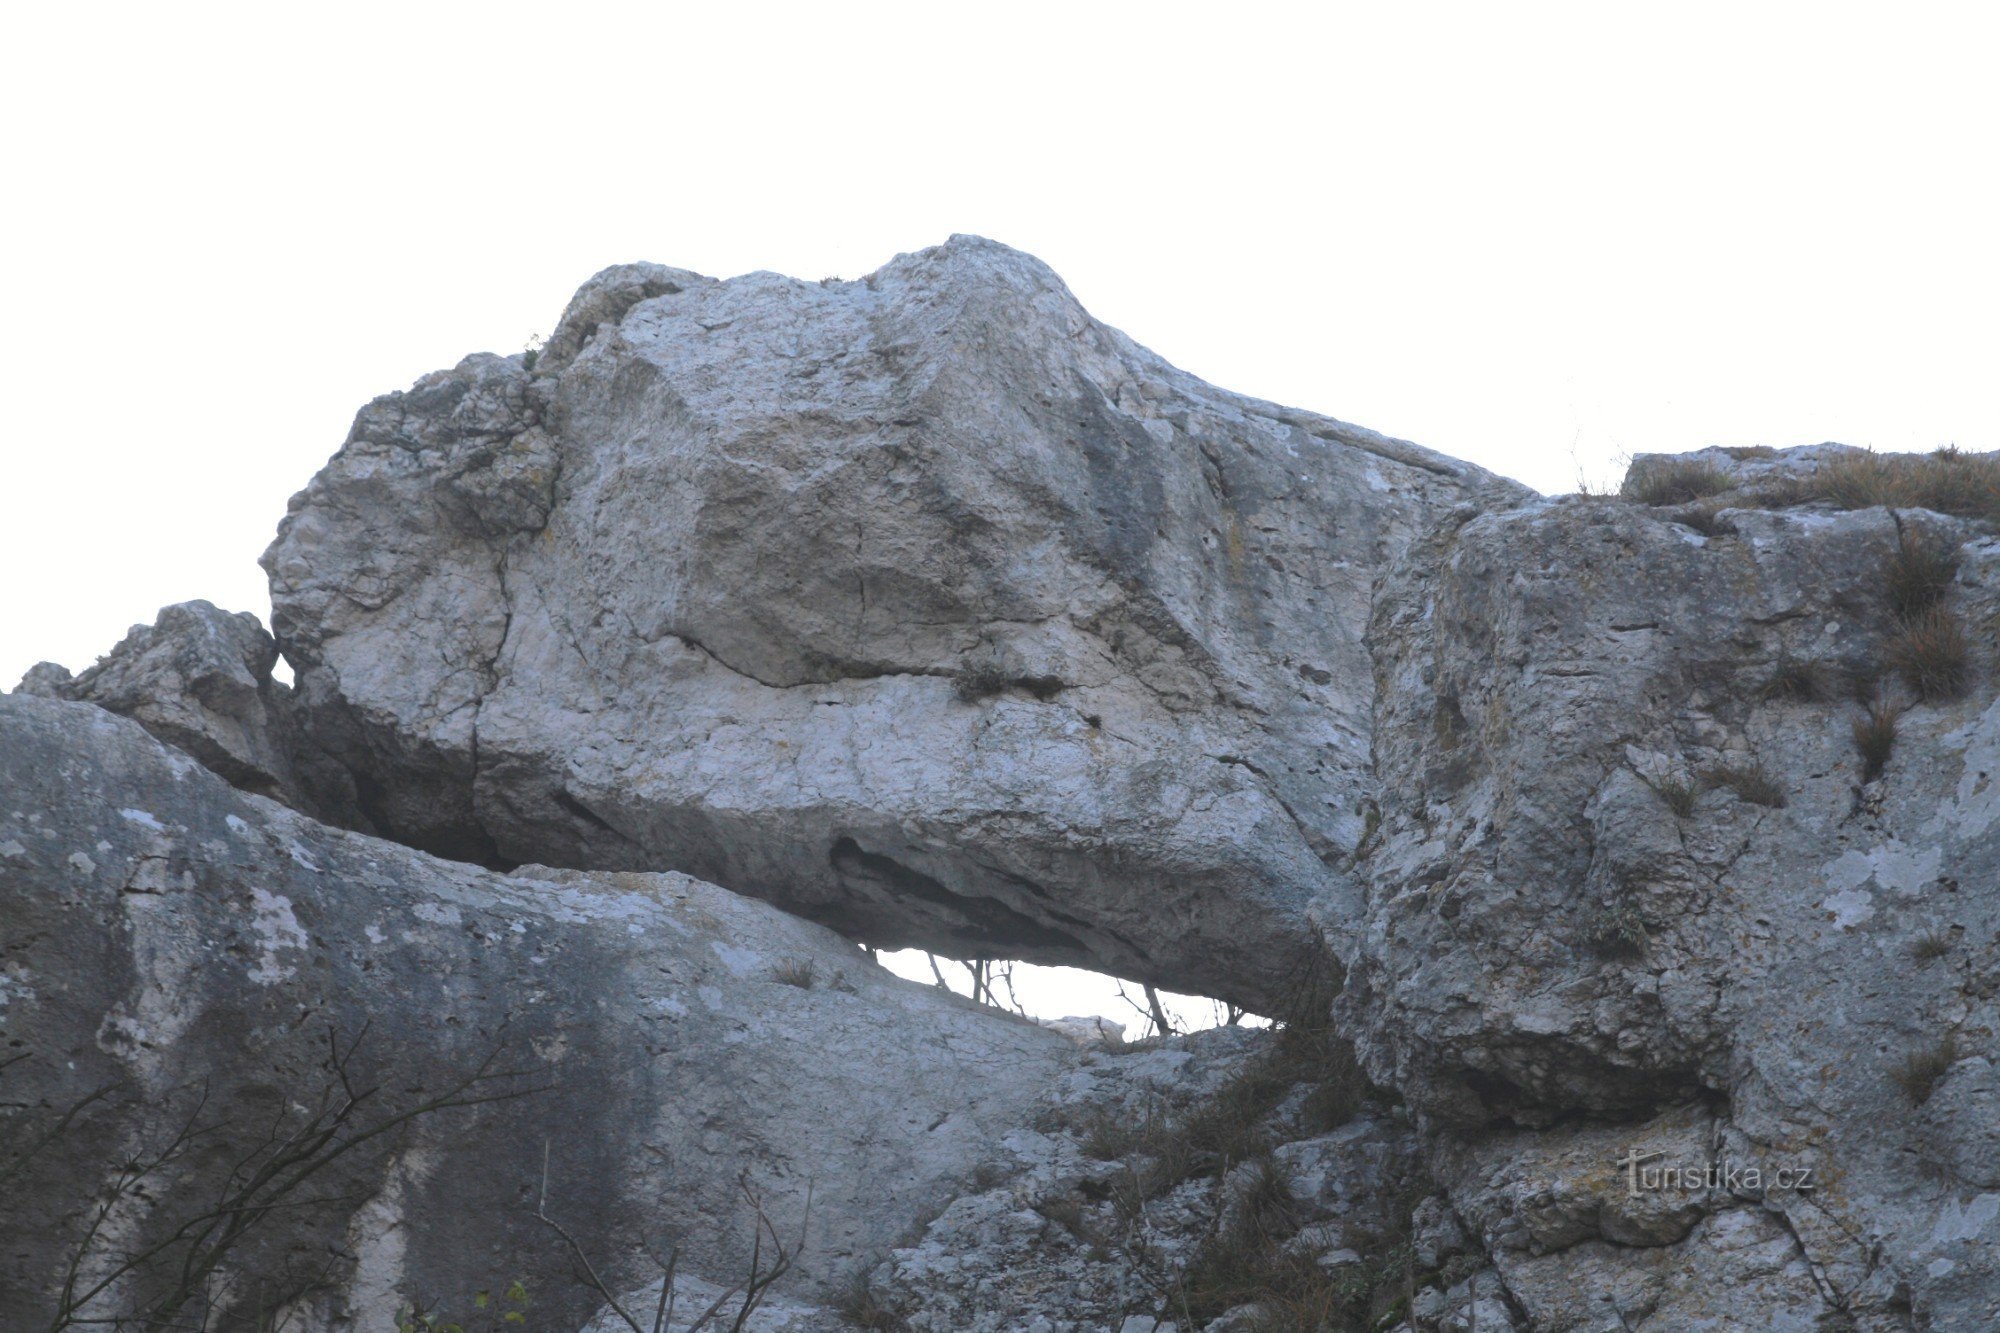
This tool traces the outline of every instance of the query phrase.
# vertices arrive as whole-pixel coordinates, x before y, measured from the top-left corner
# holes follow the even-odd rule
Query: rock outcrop
[[[1835,445],[1638,459],[1622,496],[1547,499],[1409,444],[1202,385],[1090,318],[1042,265],[996,244],[960,237],[849,284],[622,266],[585,284],[540,358],[476,356],[364,408],[345,447],[295,500],[269,552],[276,638],[200,602],[169,610],[80,678],[42,666],[0,708],[0,1027],[32,1059],[0,1069],[13,1123],[62,1129],[63,1146],[28,1161],[0,1263],[45,1294],[62,1240],[203,1079],[231,1124],[298,1114],[325,1080],[324,1031],[370,1032],[399,1098],[420,1098],[504,1046],[546,1089],[414,1123],[328,1173],[360,1202],[333,1218],[271,1226],[231,1273],[291,1286],[308,1320],[526,1269],[569,1328],[626,1326],[556,1279],[560,1251],[533,1213],[547,1141],[552,1201],[630,1304],[661,1294],[643,1247],[675,1233],[687,1300],[723,1292],[747,1264],[744,1198],[811,1227],[806,1256],[758,1316],[766,1333],[846,1327],[1144,1333],[1322,1326],[1404,1331],[2000,1328],[2000,690],[2000,459],[1955,454],[1885,459]],[[1090,966],[1287,1016],[1287,1028],[1126,1046],[1102,1019],[1030,1024],[886,978],[855,942]],[[173,1213],[125,1202],[103,1221],[125,1247]],[[296,692],[270,680],[274,645],[297,670]]]
[[[291,691],[272,677],[279,654],[275,642],[252,614],[224,612],[205,600],[164,607],[153,625],[137,625],[97,664],[75,676],[56,663],[42,663],[31,669],[19,686],[19,693],[91,703],[134,720],[159,739],[184,751],[240,789],[279,800],[321,820],[366,829],[351,776],[306,737],[294,717]]]
[[[1454,1148],[1441,1170],[1536,1327],[1620,1328],[1650,1310],[1654,1327],[1908,1327],[1913,1308],[1940,1329],[1992,1326],[2000,1283],[1983,1217],[2000,1205],[1992,1147],[2000,964],[2000,845],[1993,836],[2000,707],[1983,678],[1929,698],[1905,676],[1910,596],[1939,603],[1985,674],[2000,604],[2000,544],[1974,523],[1925,511],[1732,508],[1724,495],[1704,517],[1607,500],[1555,499],[1479,516],[1434,540],[1384,592],[1372,632],[1381,679],[1375,749],[1384,802],[1378,839],[1361,863],[1370,902],[1339,1008],[1375,1077],[1404,1093]],[[1738,1167],[1734,1185],[1671,1190],[1673,1225],[1635,1224],[1625,1171],[1613,1163],[1695,1107],[1700,1116],[1652,1165]],[[1568,1176],[1584,1178],[1573,1203],[1538,1202],[1540,1221],[1501,1197]],[[1862,733],[1884,720],[1894,750],[1871,762]],[[1811,449],[1791,461],[1809,471],[1827,452]]]
[[[10,1203],[0,1214],[0,1327],[47,1328],[67,1262],[81,1253],[84,1292],[124,1255],[163,1240],[285,1149],[312,1117],[367,1092],[342,1133],[359,1141],[288,1195],[272,1187],[239,1203],[274,1208],[202,1289],[218,1296],[209,1327],[253,1327],[252,1314],[288,1308],[310,1330],[387,1328],[398,1304],[438,1302],[463,1312],[477,1289],[524,1280],[540,1327],[579,1328],[599,1298],[570,1281],[571,1258],[537,1208],[570,1230],[608,1282],[638,1285],[666,1244],[678,1244],[685,1277],[730,1286],[747,1270],[754,1225],[738,1182],[746,1182],[789,1238],[803,1225],[809,1241],[788,1291],[837,1293],[946,1203],[1077,1057],[1063,1036],[892,977],[831,931],[683,875],[522,869],[506,876],[327,827],[230,786],[129,722],[94,708],[16,695],[0,697],[0,1144]],[[186,1247],[175,1244],[80,1313],[130,1312],[175,1284]],[[489,1077],[461,1091],[467,1106],[417,1116],[368,1141],[360,1136],[472,1077],[490,1058]],[[130,1180],[91,1240],[90,1221],[127,1166],[168,1157]],[[329,1066],[330,1041],[354,1052],[345,1086]],[[199,1131],[178,1155],[168,1151],[187,1126]]]
[[[645,264],[606,271],[580,291],[538,362],[479,355],[365,408],[343,450],[294,502],[269,553],[278,641],[296,669],[306,725],[357,774],[376,824],[401,840],[472,860],[683,869],[882,944],[1089,966],[1273,1009],[1313,938],[1306,911],[1344,921],[1358,903],[1344,863],[1362,837],[1370,793],[1371,672],[1365,638],[1375,581],[1448,510],[1524,493],[1476,469],[1338,422],[1227,394],[1179,372],[1089,317],[1044,265],[998,244],[959,237],[856,282],[807,283],[763,273],[724,282]]]

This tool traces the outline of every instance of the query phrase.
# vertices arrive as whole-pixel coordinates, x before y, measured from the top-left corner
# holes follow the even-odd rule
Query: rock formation
[[[224,1191],[223,1177],[277,1125],[289,1136],[343,1088],[327,1066],[331,1041],[355,1050],[353,1089],[380,1088],[352,1125],[364,1129],[446,1091],[494,1060],[472,1096],[506,1099],[437,1112],[328,1166],[309,1193],[351,1196],[335,1208],[298,1208],[303,1192],[254,1200],[297,1209],[300,1223],[263,1228],[230,1267],[266,1284],[225,1306],[240,1321],[247,1301],[296,1307],[307,1328],[388,1327],[397,1302],[440,1299],[463,1311],[475,1288],[524,1280],[547,1327],[578,1327],[598,1300],[567,1281],[568,1257],[533,1214],[544,1205],[609,1275],[643,1275],[647,1248],[678,1242],[689,1272],[734,1278],[747,1264],[753,1229],[737,1184],[745,1178],[781,1227],[809,1226],[802,1288],[834,1291],[948,1200],[1061,1073],[1072,1044],[1058,1034],[890,976],[829,930],[683,875],[523,868],[505,876],[318,824],[265,799],[242,794],[130,723],[92,708],[13,695],[0,697],[0,871],[7,889],[0,995],[12,1056],[0,1079],[14,1117],[10,1159],[91,1094],[97,1096],[12,1185],[0,1230],[0,1327],[44,1328],[51,1281],[79,1248],[77,1220],[129,1155],[160,1151],[188,1119],[242,1150],[169,1160],[137,1187],[170,1200],[148,1216],[128,1197],[83,1266],[88,1279],[134,1240],[150,1244]],[[120,1287],[136,1299],[162,1283],[148,1271]]]
[[[681,869],[880,943],[1095,967],[1271,1008],[1311,940],[1307,909],[1345,919],[1357,904],[1345,863],[1365,826],[1372,689],[1365,638],[1373,584],[1445,511],[1519,491],[1475,469],[1337,422],[1237,397],[1183,375],[1087,316],[1047,268],[1003,246],[961,237],[855,282],[808,283],[761,273],[723,283],[654,265],[612,269],[583,287],[537,362],[478,356],[364,408],[346,446],[294,502],[269,553],[277,637],[295,667],[310,732],[359,776],[375,823],[397,839],[473,860]]]
[[[1967,661],[1994,662],[2000,549],[1981,524],[1921,510],[1725,507],[1695,515],[1587,498],[1545,501],[1478,516],[1441,538],[1384,591],[1370,636],[1383,668],[1375,744],[1384,811],[1377,845],[1364,860],[1370,907],[1340,1005],[1373,1074],[1465,1140],[1443,1178],[1497,1242],[1495,1257],[1536,1327],[1615,1327],[1613,1309],[1676,1308],[1674,1327],[1722,1326],[1763,1292],[1775,1327],[1903,1327],[1914,1302],[1942,1329],[1990,1324],[2000,1283],[1979,1215],[2000,1204],[1991,1145],[2000,1110],[1989,1068],[2000,974],[1996,932],[1993,764],[2000,714],[1985,680],[1932,691],[1908,677],[1909,598],[1931,603],[1974,639]],[[1811,1190],[1703,1188],[1671,1225],[1632,1227],[1614,1189],[1524,1210],[1520,1182],[1598,1171],[1665,1116],[1686,1127],[1665,1158],[1810,1173]],[[1749,486],[1772,462],[1714,456],[1715,485]],[[1894,750],[1874,763],[1861,734],[1885,715]],[[1811,449],[1789,461],[1809,473],[1829,454]],[[1935,1087],[1903,1072],[1938,1059]],[[1581,1114],[1617,1127],[1559,1128]]]
[[[319,819],[365,829],[370,827],[357,802],[353,776],[318,749],[299,726],[289,689],[272,677],[279,654],[275,642],[251,614],[224,612],[204,600],[164,607],[153,625],[137,625],[98,663],[75,677],[58,663],[40,663],[21,682],[20,693],[86,702],[133,719],[159,739],[188,753],[241,789],[278,799]]]
[[[357,1202],[266,1228],[230,1261],[225,1318],[253,1328],[251,1283],[278,1283],[313,1328],[527,1273],[550,1328],[608,1330],[672,1293],[680,1327],[745,1274],[758,1200],[777,1244],[804,1220],[806,1244],[747,1328],[948,1330],[1989,1328],[2000,1326],[1999,912],[1999,460],[1971,455],[1883,458],[1836,446],[1639,458],[1620,497],[1545,497],[1403,442],[1203,385],[1088,317],[1043,265],[994,243],[961,237],[848,284],[621,266],[586,283],[540,357],[477,356],[364,407],[345,446],[294,501],[269,552],[276,636],[200,602],[169,610],[80,677],[42,666],[0,712],[0,1026],[29,1059],[0,1070],[13,1126],[62,1130],[27,1164],[0,1285],[44,1302],[97,1197],[201,1081],[230,1124],[304,1112],[328,1031],[360,1034],[407,1103],[507,1049],[542,1091],[423,1116],[330,1170]],[[857,944],[1073,964],[1231,1000],[1286,1024],[1127,1045],[1089,1018],[1036,1025],[891,980]],[[534,1215],[546,1140],[554,1208],[604,1266],[599,1290],[567,1281],[570,1253]],[[101,1247],[129,1246],[175,1216],[127,1199],[107,1214]],[[672,1288],[644,1247],[682,1246]]]

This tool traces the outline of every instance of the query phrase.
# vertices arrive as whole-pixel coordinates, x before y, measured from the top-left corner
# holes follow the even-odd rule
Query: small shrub
[[[1912,533],[1906,529],[1884,572],[1887,597],[1891,611],[1900,621],[1912,621],[1929,613],[1941,603],[1957,573],[1960,561],[1960,545],[1936,534],[1919,531]]]
[[[1220,1175],[1234,1165],[1266,1155],[1272,1146],[1265,1122],[1303,1085],[1306,1090],[1297,1107],[1298,1118],[1309,1133],[1327,1133],[1354,1118],[1365,1098],[1368,1086],[1349,1045],[1321,1019],[1316,1025],[1285,1025],[1274,1032],[1271,1044],[1207,1098],[1176,1111],[1153,1105],[1139,1116],[1100,1113],[1087,1124],[1080,1144],[1085,1155],[1099,1161],[1127,1161],[1127,1170],[1113,1197],[1126,1217],[1136,1217],[1145,1203],[1189,1179]]]
[[[1010,683],[1010,677],[1002,667],[993,662],[979,662],[962,666],[953,677],[954,690],[961,701],[974,702],[999,695],[1005,691]]]
[[[1878,699],[1869,705],[1866,714],[1852,724],[1853,736],[1863,763],[1862,782],[1872,782],[1882,774],[1893,752],[1898,722],[1898,712],[1885,700]]]
[[[807,990],[814,989],[818,979],[816,960],[803,957],[786,959],[773,966],[771,978],[774,982]]]
[[[1904,622],[1887,647],[1887,660],[1923,702],[1942,702],[1962,696],[1970,682],[1970,646],[1958,618],[1945,607],[1933,607],[1921,615]]]
[[[1619,490],[1622,499],[1650,506],[1665,506],[1686,504],[1725,492],[1733,486],[1729,474],[1706,460],[1687,458],[1655,458],[1633,467]]]
[[[1916,936],[1907,947],[1907,951],[1912,960],[1921,966],[1949,955],[1953,945],[1953,937],[1949,931],[1940,929],[1929,929]]]
[[[1699,783],[1675,777],[1665,777],[1649,784],[1665,805],[1676,817],[1686,819],[1694,814],[1702,789]]]
[[[1081,1127],[1080,1147],[1085,1156],[1098,1161],[1116,1161],[1138,1153],[1148,1152],[1164,1133],[1165,1112],[1156,1105],[1149,1105],[1140,1116],[1116,1115],[1102,1111],[1095,1112]]]
[[[1643,918],[1636,907],[1628,903],[1604,909],[1593,924],[1588,938],[1593,950],[1606,958],[1635,958],[1643,956],[1651,940]]]
[[[1704,778],[1709,787],[1732,790],[1741,800],[1770,808],[1783,808],[1787,802],[1784,790],[1760,763],[1718,766],[1709,770]]]
[[[1253,1327],[1272,1330],[1386,1329],[1402,1318],[1404,1299],[1422,1283],[1410,1235],[1409,1208],[1395,1209],[1401,1215],[1383,1232],[1367,1237],[1361,1261],[1327,1268],[1307,1248],[1286,1246],[1303,1219],[1283,1177],[1264,1159],[1243,1183],[1228,1225],[1217,1232],[1182,1273],[1172,1296],[1171,1307],[1199,1323],[1241,1306],[1255,1305],[1261,1313]]]
[[[1799,702],[1816,702],[1834,693],[1829,670],[1817,663],[1782,657],[1774,667],[1772,675],[1759,690],[1759,697],[1768,700],[1785,700]]]
[[[1937,1039],[1909,1053],[1901,1063],[1891,1070],[1891,1079],[1913,1104],[1922,1105],[1929,1099],[1938,1083],[1943,1079],[1958,1057],[1955,1035],[1948,1032]]]

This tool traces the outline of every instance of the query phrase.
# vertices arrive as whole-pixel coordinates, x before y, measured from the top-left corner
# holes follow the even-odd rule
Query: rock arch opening
[[[939,986],[956,994],[1056,1027],[1086,1044],[1107,1044],[1226,1026],[1267,1027],[1272,1020],[1222,999],[1161,989],[1089,969],[1047,965],[1008,959],[961,960],[946,958],[918,948],[875,951],[876,961],[900,977]]]

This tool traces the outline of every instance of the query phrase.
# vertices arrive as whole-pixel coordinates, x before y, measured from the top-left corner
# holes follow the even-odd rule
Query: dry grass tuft
[[[1669,810],[1679,818],[1692,817],[1703,789],[1698,782],[1674,777],[1660,779],[1649,784]]]
[[[1864,716],[1853,722],[1852,729],[1857,748],[1863,761],[1862,782],[1872,782],[1882,774],[1893,752],[1898,723],[1898,711],[1884,699],[1870,703]]]
[[[1364,1261],[1332,1268],[1321,1265],[1311,1252],[1285,1245],[1303,1219],[1285,1181],[1266,1158],[1242,1181],[1231,1224],[1215,1235],[1180,1276],[1171,1301],[1172,1308],[1198,1324],[1248,1304],[1260,1308],[1255,1328],[1278,1330],[1373,1329],[1395,1324],[1417,1273],[1406,1217],[1390,1234],[1373,1237]]]
[[[1156,1104],[1139,1116],[1101,1114],[1085,1126],[1081,1146],[1085,1155],[1101,1161],[1127,1161],[1126,1173],[1114,1197],[1127,1218],[1137,1216],[1145,1203],[1186,1180],[1221,1174],[1233,1166],[1268,1154],[1272,1145],[1266,1122],[1303,1087],[1295,1116],[1308,1133],[1326,1133],[1351,1120],[1361,1107],[1369,1088],[1350,1045],[1332,1029],[1328,1015],[1339,982],[1331,961],[1316,955],[1304,969],[1267,1048],[1251,1059],[1212,1095],[1189,1106],[1170,1108]]]
[[[1786,700],[1800,702],[1815,702],[1828,697],[1836,691],[1829,670],[1818,663],[1782,657],[1774,667],[1772,675],[1759,690],[1759,697],[1768,700]]]
[[[1948,1032],[1932,1042],[1909,1053],[1902,1062],[1890,1071],[1890,1078],[1915,1106],[1924,1104],[1958,1058],[1956,1035]]]
[[[1707,460],[1687,458],[1655,458],[1633,467],[1620,488],[1620,498],[1636,503],[1651,506],[1684,505],[1731,490],[1732,481],[1728,473]]]
[[[1932,611],[1940,605],[1957,573],[1960,561],[1960,545],[1937,533],[1906,529],[1884,572],[1887,597],[1891,611],[1900,620],[1914,620]]]
[[[1916,936],[1907,947],[1907,952],[1913,961],[1921,965],[1946,957],[1953,947],[1953,937],[1950,931],[1941,929],[1929,929]]]
[[[810,958],[795,957],[783,960],[772,967],[771,981],[805,990],[813,989],[818,979],[816,961]]]
[[[1950,447],[1927,455],[1846,455],[1831,461],[1806,480],[1816,497],[1849,509],[1881,506],[1928,509],[1935,512],[1980,519],[2000,519],[2000,455],[1964,453]]]
[[[1970,683],[1970,645],[1958,618],[1944,607],[1935,606],[1922,614],[1906,620],[1887,646],[1887,660],[1923,702],[1946,701],[1962,697]]]
[[[1783,789],[1759,761],[1747,764],[1725,765],[1710,769],[1704,776],[1708,787],[1732,790],[1743,801],[1771,808],[1783,808],[1787,802]]]

